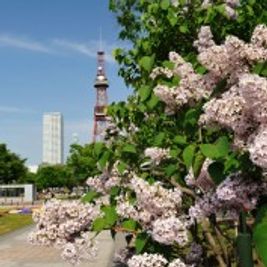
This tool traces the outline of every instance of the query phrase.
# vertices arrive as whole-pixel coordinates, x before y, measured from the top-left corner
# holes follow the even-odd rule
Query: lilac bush
[[[245,40],[233,35],[227,35],[224,41],[220,42],[213,36],[212,27],[205,25],[199,29],[197,38],[191,44],[197,52],[195,61],[183,53],[173,51],[169,52],[169,60],[152,69],[151,58],[145,56],[138,61],[148,83],[153,84],[153,88],[143,84],[138,93],[128,100],[128,104],[121,103],[111,109],[112,132],[107,133],[107,147],[102,151],[98,148],[94,153],[100,156],[95,167],[102,171],[101,175],[88,178],[87,183],[91,190],[82,201],[68,202],[53,201],[46,204],[40,212],[34,215],[37,223],[37,229],[31,236],[31,242],[46,245],[53,245],[61,248],[63,258],[75,264],[96,254],[95,241],[90,233],[111,230],[112,234],[122,232],[127,234],[128,246],[116,256],[116,260],[130,267],[192,267],[213,266],[226,267],[238,261],[235,257],[236,246],[234,240],[237,223],[241,229],[240,213],[248,214],[250,221],[243,221],[244,225],[256,223],[253,229],[256,242],[262,232],[257,229],[256,212],[260,209],[267,192],[266,170],[267,166],[267,78],[256,68],[267,60],[267,25],[261,24],[255,27],[249,39]],[[214,8],[225,16],[233,23],[240,18],[242,4],[238,1],[196,1],[200,12]],[[179,10],[178,15],[188,13],[193,4],[186,0],[181,9],[179,1],[162,1],[159,7],[163,10]],[[259,253],[265,263],[263,254],[260,248]],[[151,6],[153,12],[157,5]],[[181,32],[187,30],[180,27]]]

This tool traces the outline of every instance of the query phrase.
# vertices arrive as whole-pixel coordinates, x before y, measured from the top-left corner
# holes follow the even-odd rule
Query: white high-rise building
[[[63,117],[61,113],[57,112],[52,112],[50,113],[45,113],[43,117],[43,163],[48,164],[62,164],[64,163],[63,154],[64,138],[63,134],[64,130],[63,121]]]

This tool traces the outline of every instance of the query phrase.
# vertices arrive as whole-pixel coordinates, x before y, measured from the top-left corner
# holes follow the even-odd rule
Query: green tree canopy
[[[5,184],[17,182],[25,177],[27,172],[27,168],[25,167],[25,163],[26,159],[22,159],[16,154],[10,151],[5,144],[0,144],[0,182],[1,184]]]
[[[70,154],[67,160],[67,165],[68,167],[71,171],[74,178],[78,183],[83,184],[88,177],[89,176],[93,176],[97,174],[99,174],[99,169],[97,167],[97,162],[100,157],[101,156],[105,146],[101,143],[96,143],[94,144],[87,144],[83,146],[82,145],[74,144],[72,145],[70,150]]]
[[[62,165],[52,165],[50,166],[40,166],[35,177],[35,183],[36,185],[39,190],[51,187],[66,187],[70,188],[74,186],[75,182],[71,174],[71,173],[66,166]]]

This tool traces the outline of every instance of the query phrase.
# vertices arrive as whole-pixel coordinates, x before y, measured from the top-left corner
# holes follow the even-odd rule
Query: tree
[[[62,165],[53,165],[49,166],[40,166],[35,176],[35,183],[39,191],[40,190],[45,189],[51,187],[66,187],[70,188],[77,184],[77,183],[73,178],[70,171],[69,170],[66,166]]]
[[[25,166],[25,159],[22,159],[16,154],[7,149],[7,146],[4,144],[0,144],[0,183],[3,184],[13,183],[17,182],[25,177],[27,172],[27,168]]]
[[[84,183],[89,176],[94,176],[100,173],[100,171],[97,165],[97,162],[101,154],[104,149],[105,145],[101,143],[96,143],[94,144],[87,144],[83,146],[77,144],[73,144],[71,147],[69,156],[67,160],[67,165],[76,181],[80,184],[84,184]]]

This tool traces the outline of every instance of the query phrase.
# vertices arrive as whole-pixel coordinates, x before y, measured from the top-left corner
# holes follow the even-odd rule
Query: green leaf
[[[257,63],[255,66],[254,66],[252,70],[253,72],[254,73],[259,75],[262,71],[264,67],[264,63],[262,62]]]
[[[178,169],[176,164],[169,164],[165,169],[165,173],[168,177],[172,176],[176,171],[177,173],[177,169]]]
[[[151,94],[151,87],[147,86],[143,86],[139,89],[139,93],[141,101],[143,102],[148,99]]]
[[[176,137],[175,135],[174,141],[173,139],[174,143],[182,145],[186,145],[187,143],[186,136],[178,135]]]
[[[162,66],[171,70],[173,70],[175,65],[173,62],[169,61],[165,60],[167,61],[163,61],[162,65],[164,65]]]
[[[253,16],[254,16],[254,11],[252,7],[248,5],[246,7],[248,15]]]
[[[154,146],[161,146],[165,138],[165,133],[164,132],[160,132],[155,138],[154,141],[153,145],[154,143]]]
[[[172,27],[176,25],[178,20],[177,14],[170,9],[167,16],[168,20],[170,23]]]
[[[105,168],[107,163],[109,159],[111,154],[110,153],[109,151],[105,151],[104,154],[103,154],[98,162],[100,166],[101,169]]]
[[[110,195],[111,197],[115,197],[118,196],[119,192],[120,194],[120,187],[119,186],[115,186],[113,187],[112,187],[110,191]]]
[[[118,218],[118,216],[116,210],[114,206],[106,206],[102,208],[103,213],[104,211],[105,217],[104,216],[106,223],[109,227],[114,225],[116,222]]]
[[[215,8],[214,9],[219,13],[225,16],[226,14],[225,9],[225,5],[223,4],[222,4],[215,6]]]
[[[96,197],[100,196],[98,195],[100,194],[94,191],[88,191],[90,192],[86,193],[86,195],[82,197],[81,201],[84,202],[88,202],[88,203],[92,202],[92,199],[93,201]]]
[[[139,233],[136,237],[135,243],[135,247],[137,254],[141,253],[145,247],[145,246],[147,243],[149,239],[148,235],[145,233]]]
[[[180,26],[179,25],[179,29],[181,33],[187,33],[189,30],[187,25],[185,24]]]
[[[222,163],[218,162],[214,162],[210,164],[208,168],[208,171],[212,178],[216,185],[220,184],[224,179],[224,165]]]
[[[187,4],[187,0],[179,0],[179,2],[182,6],[183,5]]]
[[[267,77],[267,63],[266,65],[261,72],[261,76]]]
[[[161,1],[160,5],[163,10],[167,10],[168,9],[170,5],[170,1],[168,0],[161,0]]]
[[[106,225],[106,223],[105,218],[97,218],[97,220],[96,218],[92,224],[92,227],[93,231],[99,232],[105,229]]]
[[[152,68],[154,63],[154,58],[156,57],[152,56],[150,57],[148,56],[144,56],[144,58],[143,56],[139,62],[139,65],[145,70],[148,72],[150,72]]]
[[[180,80],[181,80],[179,76],[175,75],[174,77],[173,75],[172,82],[172,86],[178,86],[180,82]]]
[[[153,94],[152,94],[149,101],[147,102],[147,106],[151,109],[152,109],[157,105],[159,101],[158,97],[157,97]]]
[[[205,158],[202,154],[198,152],[195,157],[193,165],[193,172],[195,177],[197,177],[199,174],[203,164],[205,160]]]
[[[125,144],[122,150],[123,152],[135,154],[137,153],[135,146],[131,144]]]
[[[251,6],[255,4],[256,2],[256,0],[249,0],[248,2]]]
[[[227,157],[225,162],[224,165],[225,172],[226,172],[232,169],[234,170],[238,168],[240,166],[240,162],[236,159],[234,154],[230,155]]]
[[[214,159],[223,158],[227,156],[230,150],[230,147],[229,142],[227,137],[223,136],[224,137],[220,137],[215,143],[216,144],[204,144],[200,145],[201,153],[202,151],[203,155],[209,158]]]
[[[122,223],[122,227],[127,230],[132,231],[134,231],[135,230],[137,226],[137,222],[131,219],[130,219],[128,220],[127,220]]]
[[[212,159],[217,157],[217,153],[215,145],[211,144],[202,144],[201,146],[200,144],[200,149],[204,156]]]
[[[267,265],[267,252],[266,254],[267,248],[267,206],[265,205],[259,209],[256,219],[256,222],[254,227],[253,228],[253,238],[256,248],[256,250],[258,254],[266,267]]]
[[[216,146],[217,154],[218,157],[223,157],[227,156],[230,150],[230,145],[227,137],[225,136],[221,137],[217,140],[217,141],[215,145]]]
[[[255,220],[254,226],[258,225],[260,223],[264,222],[265,219],[267,222],[267,204],[263,204],[265,205],[260,206],[257,212],[257,214]]]
[[[189,124],[193,126],[197,124],[199,116],[199,111],[195,109],[190,109],[190,110],[186,112],[185,117],[185,124]]]
[[[186,147],[183,152],[183,159],[185,164],[188,170],[191,166],[194,158],[195,149],[196,149],[195,145],[190,145]]]
[[[173,149],[171,149],[170,154],[171,157],[173,158],[177,158],[181,152],[181,149],[177,148]]]
[[[128,165],[122,161],[121,160],[117,166],[117,168],[120,174],[124,174],[123,173],[127,168]]]
[[[96,142],[94,145],[94,152],[97,157],[99,157],[104,147],[104,144],[100,142]]]
[[[196,72],[200,74],[205,74],[207,71],[208,70],[204,67],[200,65],[196,68]]]

